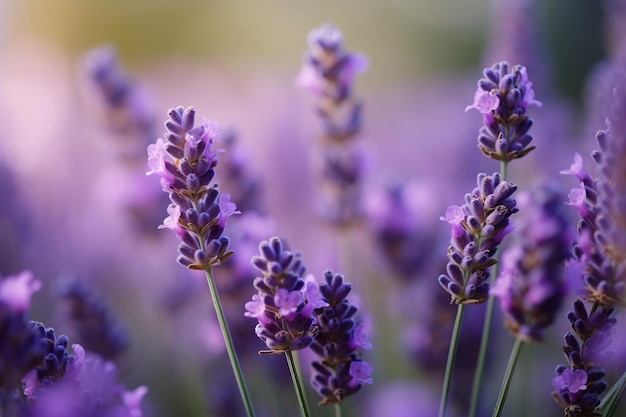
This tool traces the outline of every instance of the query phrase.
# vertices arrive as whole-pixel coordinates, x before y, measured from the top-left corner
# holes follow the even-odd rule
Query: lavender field
[[[0,0],[0,417],[332,417],[622,416],[626,371],[625,319],[626,287],[626,1],[539,0],[294,2],[149,1]]]

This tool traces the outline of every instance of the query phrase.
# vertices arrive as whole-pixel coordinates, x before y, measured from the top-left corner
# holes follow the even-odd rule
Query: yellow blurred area
[[[326,22],[334,23],[343,31],[351,49],[366,53],[373,64],[373,77],[413,77],[445,66],[453,70],[477,64],[481,55],[481,45],[485,35],[489,0],[460,1],[456,0],[422,1],[399,0],[301,1],[269,0],[264,1],[140,0],[48,0],[3,0],[5,33],[9,42],[28,39],[55,43],[72,55],[81,54],[102,42],[111,42],[119,48],[122,61],[130,65],[165,57],[173,60],[180,56],[208,60],[235,69],[298,67],[304,50],[308,31]]]

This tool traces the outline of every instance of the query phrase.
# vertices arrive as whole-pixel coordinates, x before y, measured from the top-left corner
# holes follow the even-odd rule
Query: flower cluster
[[[319,330],[310,348],[321,358],[312,362],[313,372],[311,384],[322,398],[320,404],[325,405],[340,402],[346,397],[354,394],[365,384],[370,384],[374,382],[370,376],[372,367],[369,363],[361,359],[361,349],[372,349],[371,343],[367,340],[364,323],[357,324],[355,316],[359,309],[346,298],[352,290],[351,283],[345,282],[342,275],[327,270],[324,274],[325,283],[320,286],[321,297],[325,305],[315,309]]]
[[[64,335],[57,336],[54,330],[37,321],[29,321],[26,317],[32,294],[40,288],[41,284],[28,270],[18,275],[4,278],[0,282],[0,363],[0,414],[5,413],[19,417],[80,417],[84,416],[101,417],[142,417],[140,402],[147,391],[146,387],[142,386],[131,392],[116,382],[114,364],[102,361],[97,355],[86,359],[85,350],[77,344],[70,346],[68,337]]]
[[[563,349],[569,366],[558,365],[555,371],[557,376],[552,380],[555,391],[551,394],[555,400],[564,410],[566,417],[595,417],[601,400],[600,396],[609,386],[604,378],[607,373],[599,366],[607,360],[607,348],[610,343],[616,319],[613,315],[614,307],[600,306],[588,312],[582,300],[576,300],[573,305],[573,310],[568,312],[567,316],[572,330],[565,335]]]
[[[36,335],[32,330],[32,326],[27,318],[27,314],[30,304],[31,295],[41,287],[41,283],[27,270],[15,276],[10,276],[0,279],[0,411],[4,402],[12,399],[12,391],[19,383],[22,378],[42,360],[45,352]]]
[[[547,186],[533,192],[532,197],[528,192],[519,198],[519,206],[525,214],[520,226],[521,243],[507,251],[503,257],[503,270],[490,293],[499,298],[507,327],[516,337],[526,341],[542,341],[544,329],[553,322],[556,314],[560,308],[566,292],[563,276],[564,264],[569,255],[568,220],[565,214],[560,194]]]
[[[308,37],[309,49],[304,58],[304,64],[296,80],[297,85],[312,92],[316,97],[317,112],[324,126],[323,144],[318,150],[316,168],[323,193],[322,213],[331,222],[338,225],[345,225],[360,217],[361,182],[364,166],[364,153],[354,138],[361,128],[362,104],[352,96],[351,91],[356,74],[367,69],[367,59],[361,54],[348,52],[343,49],[343,35],[335,26],[327,24],[310,32]]]
[[[473,108],[483,114],[484,124],[479,131],[478,146],[485,155],[493,159],[506,162],[522,157],[535,148],[529,145],[533,139],[532,135],[528,133],[533,123],[526,113],[529,106],[534,105],[541,106],[541,103],[534,98],[534,91],[528,77],[526,67],[519,65],[511,66],[506,62],[499,62],[483,71],[484,77],[479,80],[473,104],[466,107],[466,111]]]
[[[161,183],[164,191],[168,192],[171,202],[167,210],[169,215],[159,227],[171,229],[180,240],[178,262],[191,269],[205,270],[225,261],[232,253],[229,249],[229,240],[223,233],[226,222],[231,215],[240,213],[231,201],[229,195],[221,193],[216,185],[210,186],[215,174],[215,168],[217,164],[217,155],[210,147],[219,136],[216,126],[206,121],[202,124],[195,126],[195,111],[192,107],[186,108],[178,107],[168,110],[169,120],[165,121],[166,132],[164,136],[148,147],[148,174],[157,174],[161,176]]]
[[[576,209],[580,218],[578,225],[578,239],[573,248],[574,255],[583,269],[583,279],[588,302],[610,305],[619,305],[623,303],[624,291],[623,266],[613,260],[609,254],[614,253],[608,245],[606,230],[609,236],[614,235],[606,221],[611,221],[605,216],[600,216],[599,193],[597,182],[583,168],[582,156],[576,154],[573,163],[569,169],[561,171],[561,173],[574,175],[581,185],[571,190],[569,194],[569,204]],[[606,141],[606,132],[602,131],[597,134],[598,142],[602,144]],[[600,154],[596,152],[596,159],[600,159]]]
[[[85,58],[84,69],[90,94],[97,102],[98,112],[103,115],[106,122],[106,126],[115,133],[132,135],[142,139],[137,148],[145,146],[145,141],[152,140],[154,125],[154,116],[150,107],[150,102],[138,84],[127,75],[119,63],[116,49],[111,45],[103,45],[91,50]]]
[[[279,238],[275,237],[268,241],[264,241],[259,245],[260,255],[252,257],[252,265],[264,275],[254,279],[254,286],[259,292],[245,305],[246,311],[245,316],[258,319],[258,323],[255,329],[257,335],[270,349],[259,352],[275,354],[303,349],[310,345],[319,330],[314,314],[314,309],[324,306],[325,302],[319,298],[319,288],[312,276],[303,277],[306,270],[300,259],[300,255],[284,249],[283,244]]]
[[[448,250],[448,261],[445,274],[439,275],[439,283],[451,296],[453,302],[458,304],[479,303],[486,301],[489,296],[489,268],[497,262],[493,257],[503,238],[513,230],[509,217],[518,211],[515,200],[511,197],[518,187],[512,183],[501,180],[500,174],[495,173],[490,176],[482,173],[477,176],[477,187],[465,196],[465,204],[459,207],[455,205],[448,208],[442,220],[447,221],[451,227],[451,244]]]

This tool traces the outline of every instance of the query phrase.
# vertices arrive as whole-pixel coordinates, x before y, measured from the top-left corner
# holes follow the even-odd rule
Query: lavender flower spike
[[[246,310],[245,316],[258,319],[258,323],[255,330],[258,337],[265,342],[269,350],[260,351],[261,354],[277,354],[289,351],[304,349],[310,345],[318,332],[318,328],[313,310],[327,304],[319,298],[318,286],[311,277],[303,278],[306,268],[301,262],[300,255],[284,249],[280,239],[275,237],[267,241],[262,241],[259,247],[261,256],[254,256],[251,261],[255,268],[262,273],[263,277],[257,277],[254,281],[254,285],[258,292],[245,306]]]
[[[497,262],[493,257],[504,237],[514,229],[508,218],[518,211],[515,200],[511,197],[517,189],[516,184],[501,180],[500,173],[495,173],[490,176],[482,173],[477,176],[477,187],[465,196],[465,205],[448,207],[445,216],[440,219],[446,221],[452,226],[451,244],[448,250],[448,262],[445,274],[440,275],[439,284],[452,296],[452,302],[459,304],[469,304],[482,303],[489,298],[489,268]]]
[[[213,266],[224,262],[233,252],[228,250],[230,240],[222,235],[227,219],[234,214],[239,214],[234,203],[230,202],[230,195],[220,193],[216,184],[211,186],[217,163],[217,155],[210,146],[219,138],[217,126],[206,121],[202,124],[195,126],[195,111],[192,107],[186,108],[179,107],[168,110],[169,119],[165,122],[166,134],[148,147],[148,174],[159,174],[164,191],[168,192],[172,203],[168,208],[169,215],[159,227],[171,229],[180,240],[178,262],[191,269],[208,270]]]
[[[359,309],[346,298],[352,290],[351,283],[345,282],[342,275],[327,270],[324,274],[325,283],[320,286],[320,291],[325,305],[315,309],[320,330],[310,347],[320,358],[312,362],[314,372],[310,383],[322,398],[320,405],[325,405],[341,402],[345,397],[355,394],[365,384],[372,384],[374,380],[370,377],[372,370],[372,366],[361,358],[361,350],[373,348],[365,335],[364,324],[357,324],[355,316]]]
[[[516,337],[526,342],[543,340],[543,330],[553,322],[566,293],[563,275],[564,264],[569,254],[570,239],[567,232],[568,222],[562,206],[560,194],[547,186],[531,194],[525,193],[518,203],[526,215],[520,227],[521,245],[512,248],[503,255],[503,270],[490,293],[499,298],[501,307],[504,313],[506,325]]]
[[[556,376],[552,381],[555,390],[551,395],[564,410],[566,416],[579,417],[596,417],[600,415],[597,409],[601,401],[601,394],[607,389],[608,384],[605,378],[606,373],[602,367],[609,353],[606,349],[610,344],[615,324],[617,320],[613,313],[615,308],[601,305],[588,312],[583,301],[579,299],[574,302],[572,310],[566,314],[571,326],[571,331],[565,335],[563,350],[569,365],[558,365],[555,370]]]
[[[533,146],[528,147],[533,138],[529,131],[533,123],[526,113],[530,105],[542,106],[534,97],[534,91],[528,77],[526,67],[519,65],[511,67],[508,63],[503,61],[495,64],[483,71],[484,77],[479,80],[473,103],[464,110],[476,109],[483,114],[484,124],[479,131],[478,146],[487,157],[497,160],[507,162],[524,156],[535,148]]]

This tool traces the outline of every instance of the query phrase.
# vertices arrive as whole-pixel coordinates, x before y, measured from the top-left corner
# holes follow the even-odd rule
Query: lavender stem
[[[443,385],[440,406],[439,413],[439,417],[445,417],[446,410],[453,367],[455,360],[461,328],[461,325],[464,312],[465,304],[458,304],[457,312],[450,344]]]
[[[302,417],[310,417],[309,409],[305,393],[301,382],[300,375],[291,350],[286,350],[285,353],[289,367],[292,379],[297,396],[301,412]]]
[[[495,301],[495,297],[490,297],[487,302],[480,347],[479,350],[472,388],[469,412],[467,417],[475,417],[477,411],[480,394],[480,389],[482,385],[482,381],[486,360],[487,352],[490,339],[491,328],[493,319]],[[495,279],[499,276],[501,251],[498,251],[494,256],[496,263],[493,268],[493,274],[491,277],[490,286],[493,286]],[[501,161],[500,166],[500,172],[502,180],[506,181],[508,166],[507,161]]]
[[[508,364],[506,369],[505,374],[501,388],[492,417],[500,417],[507,397],[514,370],[524,341],[517,337],[515,343],[512,349]]]
[[[235,350],[234,345],[222,306],[217,291],[217,289],[211,267],[210,269],[205,270],[208,284],[218,320],[224,339],[229,357],[246,412],[248,417],[254,417],[255,415],[249,393],[246,385],[238,358]]]

